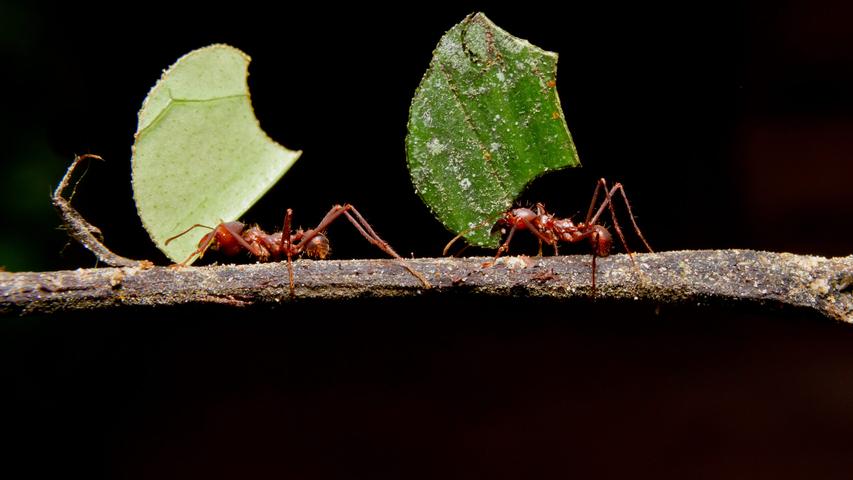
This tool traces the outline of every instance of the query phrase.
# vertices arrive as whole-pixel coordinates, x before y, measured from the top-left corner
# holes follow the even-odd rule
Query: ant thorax
[[[283,254],[281,246],[282,232],[276,232],[269,234],[265,233],[258,225],[254,225],[242,233],[243,239],[252,247],[251,252],[261,261],[276,260],[282,258]]]
[[[570,242],[577,241],[576,237],[581,229],[585,228],[583,223],[575,225],[571,219],[565,218],[556,218],[551,220],[549,231],[556,235],[559,241],[566,242]]]

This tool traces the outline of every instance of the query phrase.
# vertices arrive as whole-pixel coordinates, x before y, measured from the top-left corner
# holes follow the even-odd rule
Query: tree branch
[[[590,256],[566,256],[537,258],[507,257],[493,266],[483,267],[489,258],[407,259],[411,266],[424,274],[435,287],[428,290],[394,260],[300,260],[295,262],[296,298],[291,300],[285,263],[208,266],[204,267],[104,268],[37,273],[0,273],[0,314],[39,314],[78,310],[119,309],[128,306],[161,306],[214,304],[268,306],[305,299],[342,301],[359,298],[439,296],[453,294],[485,297],[500,296],[559,299],[633,300],[659,304],[749,304],[780,308],[808,308],[834,319],[853,323],[853,257],[831,258],[741,250],[683,251],[634,255],[634,264],[626,254],[597,259],[597,291],[591,289]]]
[[[62,218],[69,236],[76,240],[95,255],[103,263],[117,267],[136,267],[149,268],[153,266],[152,262],[145,260],[139,261],[127,258],[117,254],[108,249],[99,239],[102,235],[100,229],[92,225],[81,216],[70,204],[72,193],[67,200],[64,196],[74,171],[81,161],[91,159],[103,160],[100,156],[91,154],[76,156],[58,185],[51,198],[52,203]]]

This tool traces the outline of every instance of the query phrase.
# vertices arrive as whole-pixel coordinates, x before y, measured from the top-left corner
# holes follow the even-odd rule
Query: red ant
[[[507,250],[516,230],[529,230],[539,239],[540,256],[543,242],[553,246],[555,255],[558,255],[558,242],[574,243],[586,240],[592,249],[592,288],[595,292],[596,258],[609,256],[612,245],[612,237],[608,229],[597,222],[607,207],[610,211],[613,224],[623,246],[633,262],[633,257],[617,220],[613,204],[613,198],[617,192],[621,195],[636,233],[648,251],[653,251],[639,229],[622,185],[618,182],[609,190],[605,179],[601,178],[597,183],[585,221],[575,224],[570,218],[558,218],[546,212],[543,204],[537,203],[535,212],[529,208],[515,208],[503,213],[496,223],[495,228],[509,229],[506,239],[495,254],[495,261]],[[453,243],[471,230],[469,230],[453,238],[446,246],[443,253],[446,255]],[[602,190],[606,196],[596,210],[596,203]]]
[[[330,244],[325,232],[329,225],[341,216],[347,218],[364,238],[395,259],[427,288],[432,287],[423,275],[414,269],[382,239],[377,234],[353,205],[334,205],[316,227],[305,231],[297,229],[295,233],[282,234],[291,231],[292,209],[287,209],[282,231],[268,234],[256,226],[249,227],[238,221],[222,222],[214,228],[197,223],[184,231],[166,240],[166,244],[198,227],[207,228],[213,230],[201,238],[195,251],[179,265],[184,266],[195,257],[201,258],[207,250],[221,251],[225,256],[235,256],[243,249],[262,262],[287,259],[291,297],[294,295],[294,277],[291,259],[304,253],[311,258],[325,259],[330,251]]]

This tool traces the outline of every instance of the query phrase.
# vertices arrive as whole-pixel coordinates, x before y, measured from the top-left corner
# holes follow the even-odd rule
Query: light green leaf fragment
[[[500,29],[480,12],[469,16],[446,33],[438,44],[429,67],[416,92],[411,105],[406,143],[410,175],[417,192],[439,220],[454,233],[464,233],[469,244],[495,248],[499,242],[499,235],[490,232],[499,215],[508,210],[527,184],[540,175],[551,170],[581,165],[566,124],[555,85],[557,54],[545,51]]]
[[[187,234],[165,245],[165,240],[196,224],[214,226],[221,221],[236,220],[275,184],[300,156],[301,152],[289,150],[270,139],[261,129],[252,108],[247,82],[249,57],[235,48],[220,44],[199,49],[186,54],[167,70],[149,93],[142,106],[133,148],[132,167],[134,197],[139,215],[152,240],[172,261],[182,262],[195,250],[203,232]]]

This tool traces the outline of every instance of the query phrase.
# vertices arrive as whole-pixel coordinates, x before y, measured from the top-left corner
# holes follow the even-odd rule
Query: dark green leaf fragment
[[[438,219],[450,230],[458,234],[467,231],[465,238],[470,244],[494,248],[498,245],[499,237],[490,231],[501,213],[509,209],[528,183],[547,171],[580,165],[577,154],[565,121],[555,86],[557,54],[545,51],[500,29],[480,12],[467,17],[443,36],[434,52],[432,61],[416,92],[411,105],[406,143],[409,169],[416,190]]]

